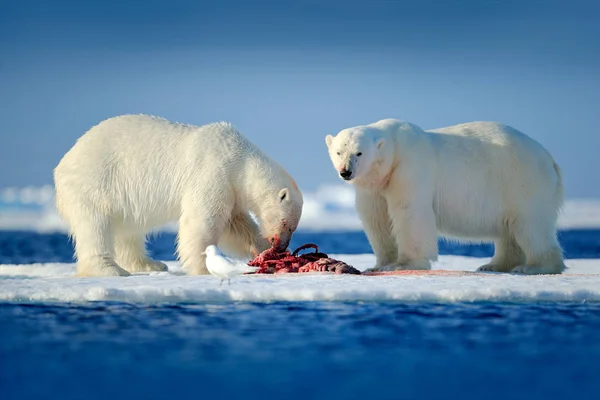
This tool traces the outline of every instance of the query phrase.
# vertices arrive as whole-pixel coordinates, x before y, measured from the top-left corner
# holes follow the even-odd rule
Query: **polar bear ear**
[[[330,147],[332,142],[334,138],[332,135],[327,135],[325,139],[326,140],[326,144],[328,148]]]
[[[287,201],[289,201],[289,190],[286,188],[285,188],[281,190],[280,191],[278,195],[280,202]]]
[[[376,147],[378,150],[382,148],[385,144],[386,141],[385,138],[379,138],[376,143]]]

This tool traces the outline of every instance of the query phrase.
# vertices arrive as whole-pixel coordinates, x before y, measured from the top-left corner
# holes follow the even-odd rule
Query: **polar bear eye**
[[[358,152],[357,155],[359,158],[362,154],[362,152]]]
[[[340,154],[340,152],[337,152],[338,157]]]

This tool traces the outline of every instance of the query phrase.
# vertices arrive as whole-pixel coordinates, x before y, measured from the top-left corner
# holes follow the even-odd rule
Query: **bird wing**
[[[207,267],[212,274],[219,276],[228,277],[232,277],[244,273],[256,272],[259,268],[257,267],[252,267],[244,263],[237,261],[232,260],[226,257],[218,256],[207,257],[206,263]]]
[[[241,273],[246,273],[255,272],[261,268],[258,267],[250,266],[246,264],[241,263],[237,263],[235,266],[235,269]]]
[[[211,256],[206,258],[206,265],[210,273],[223,278],[227,278],[228,272],[232,269],[227,262],[220,257],[215,256]]]

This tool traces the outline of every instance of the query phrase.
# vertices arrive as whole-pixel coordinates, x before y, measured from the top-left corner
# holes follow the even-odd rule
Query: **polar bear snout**
[[[275,247],[277,251],[282,252],[286,251],[289,246],[290,240],[282,241],[284,240],[280,241],[276,247]]]
[[[283,252],[287,250],[288,247],[291,240],[291,233],[288,237],[288,235],[276,235],[268,240],[272,248],[279,252]]]
[[[340,177],[345,180],[350,180],[352,179],[353,171],[349,169],[343,168],[342,168],[339,173]]]

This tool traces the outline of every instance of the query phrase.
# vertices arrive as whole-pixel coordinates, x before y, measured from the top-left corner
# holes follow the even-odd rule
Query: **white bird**
[[[238,275],[245,273],[255,272],[260,268],[249,266],[241,262],[228,258],[214,245],[209,245],[204,252],[206,256],[206,265],[209,272],[214,276],[221,278],[220,287],[222,284],[223,280],[227,279],[230,285],[230,279]]]

